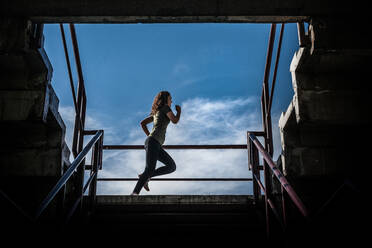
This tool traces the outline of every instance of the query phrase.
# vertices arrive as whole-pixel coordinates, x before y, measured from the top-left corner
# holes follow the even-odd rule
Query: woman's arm
[[[178,105],[175,106],[176,108],[177,113],[176,116],[174,115],[172,111],[169,111],[167,114],[168,118],[173,122],[171,123],[177,124],[179,121],[181,114],[181,107]]]
[[[153,116],[150,116],[144,119],[140,122],[142,128],[146,135],[149,136],[150,133],[147,127],[147,124],[151,123],[153,120]]]

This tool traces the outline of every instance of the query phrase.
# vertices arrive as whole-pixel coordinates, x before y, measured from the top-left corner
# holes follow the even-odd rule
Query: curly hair
[[[168,96],[171,94],[167,91],[162,91],[158,93],[154,99],[152,106],[150,115],[155,115],[158,110],[162,107],[167,104],[168,100]]]

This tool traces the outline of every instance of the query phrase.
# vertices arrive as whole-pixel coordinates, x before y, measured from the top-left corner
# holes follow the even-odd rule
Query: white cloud
[[[120,138],[115,134],[115,130],[113,126],[108,125],[104,124],[101,120],[107,119],[105,115],[91,110],[86,110],[85,127],[86,130],[93,130],[104,129],[104,137],[105,141],[111,143],[115,143],[120,142]],[[61,105],[59,108],[59,112],[66,126],[65,140],[71,152],[70,161],[73,161],[72,148],[72,144],[74,128],[75,116],[75,108],[72,106],[65,106]],[[88,143],[91,136],[84,136],[84,145]],[[91,156],[87,156],[88,158]]]
[[[259,118],[259,110],[254,109],[256,98],[216,100],[212,100],[204,98],[194,98],[181,103],[182,111],[181,121],[176,125],[169,123],[165,144],[246,144],[246,130],[258,130],[261,125]],[[166,150],[177,163],[177,172],[162,177],[251,177],[248,169],[247,150]],[[142,189],[141,194],[226,194],[250,193],[250,182],[184,182],[180,181],[174,182],[153,182],[150,183],[151,192],[147,192]],[[101,177],[135,177],[142,172],[145,166],[145,153],[142,149],[138,151],[110,151],[104,152],[112,154],[110,158],[103,157],[109,166],[99,173]],[[100,182],[99,193],[104,194],[130,194],[136,182],[131,181],[127,182]],[[146,136],[138,127],[131,130],[132,144],[143,144]],[[161,166],[162,162],[158,162],[157,166]],[[149,129],[153,128],[150,123]]]
[[[257,106],[258,98],[251,97],[247,98],[241,98],[218,100],[213,100],[205,98],[192,98],[181,103],[182,111],[181,121],[176,125],[169,123],[165,144],[246,144],[246,131],[250,130],[254,131],[262,129],[261,116],[260,110]],[[177,170],[173,173],[162,177],[241,177],[252,177],[248,167],[247,150],[232,150],[226,149],[224,150],[167,150],[177,164]],[[142,189],[141,194],[251,194],[251,182],[209,182],[153,181],[150,184],[150,193]],[[119,178],[124,177],[136,178],[138,174],[142,172],[145,166],[145,150],[105,150],[103,160],[103,170],[99,171],[99,177]],[[97,194],[130,194],[137,181],[119,182],[107,181],[98,183]],[[115,141],[122,142],[115,135],[113,127],[105,126],[95,116],[101,115],[89,115],[88,111],[87,126],[105,130],[105,140],[104,144],[122,144]],[[124,143],[142,145],[146,138],[140,127],[128,127],[130,138]],[[68,127],[74,120],[74,112],[72,107],[61,107],[60,112]],[[275,127],[277,123],[273,122],[274,136],[278,137]],[[162,163],[158,161],[157,167],[162,166]],[[274,147],[280,147],[280,139],[278,144]],[[152,124],[147,126],[151,130]]]

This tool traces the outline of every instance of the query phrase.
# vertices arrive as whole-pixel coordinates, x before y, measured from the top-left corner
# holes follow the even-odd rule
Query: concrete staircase
[[[107,195],[98,195],[97,202],[94,213],[92,212],[87,224],[90,230],[100,229],[101,235],[115,238],[120,237],[124,234],[128,237],[134,237],[142,239],[145,237],[152,240],[157,237],[164,237],[164,240],[173,239],[178,239],[180,242],[190,240],[208,241],[208,240],[216,242],[230,240],[230,242],[246,240],[251,238],[250,242],[256,240],[265,241],[265,221],[264,212],[253,203],[252,196],[244,195],[159,195],[133,196]]]
[[[299,49],[294,56],[290,68],[294,93],[293,98],[286,111],[282,113],[279,122],[283,152],[281,159],[284,174],[298,191],[308,206],[314,210],[318,209],[334,192],[343,182],[344,178],[355,179],[353,182],[363,184],[363,170],[369,163],[365,156],[368,152],[368,143],[371,137],[369,130],[371,124],[370,111],[370,100],[368,86],[370,80],[371,50],[365,39],[358,39],[364,36],[356,27],[363,24],[356,20],[345,23],[332,20],[314,18],[309,29],[309,44]]]
[[[65,169],[69,164],[70,151],[65,142],[65,125],[58,111],[59,101],[51,85],[52,67],[43,47],[34,46],[33,27],[29,21],[12,20],[8,19],[0,23],[0,127],[2,132],[0,142],[0,189],[27,213],[33,215],[38,206],[60,177]],[[54,218],[62,208],[64,191],[60,195],[42,217],[48,217]],[[2,216],[7,214],[2,212]]]

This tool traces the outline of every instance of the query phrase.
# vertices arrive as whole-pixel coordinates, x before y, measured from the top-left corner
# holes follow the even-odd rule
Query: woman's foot
[[[132,195],[130,196],[138,196],[139,194],[134,192],[130,194]]]
[[[148,179],[144,185],[143,187],[146,191],[150,191],[148,183],[150,179]],[[142,174],[138,175],[138,177],[142,176],[140,175]]]

